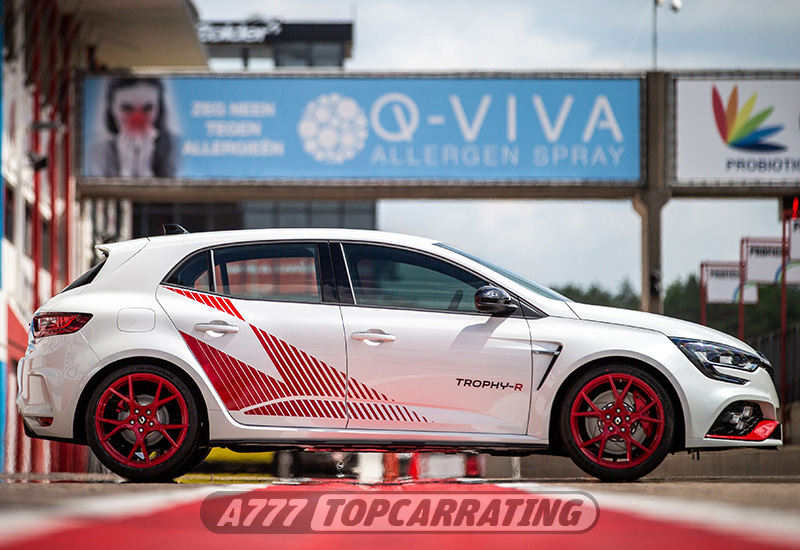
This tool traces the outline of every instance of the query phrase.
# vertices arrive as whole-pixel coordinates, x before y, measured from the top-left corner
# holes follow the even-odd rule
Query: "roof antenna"
[[[190,232],[178,224],[163,224],[164,235],[188,234]]]

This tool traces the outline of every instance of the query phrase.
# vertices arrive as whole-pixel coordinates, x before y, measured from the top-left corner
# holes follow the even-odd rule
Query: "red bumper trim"
[[[763,441],[769,438],[780,424],[778,421],[772,420],[761,420],[750,433],[742,436],[707,435],[706,437],[713,439],[734,440],[757,441]]]

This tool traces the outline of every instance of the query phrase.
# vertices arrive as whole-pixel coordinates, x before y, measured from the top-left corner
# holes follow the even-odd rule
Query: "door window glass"
[[[474,275],[448,263],[423,254],[389,247],[354,244],[343,245],[357,305],[447,311],[476,312],[474,301],[475,291],[487,283]]]
[[[314,303],[322,302],[318,254],[317,245],[304,243],[275,243],[238,246],[217,249],[213,251],[216,292],[233,297],[275,301],[310,302]]]

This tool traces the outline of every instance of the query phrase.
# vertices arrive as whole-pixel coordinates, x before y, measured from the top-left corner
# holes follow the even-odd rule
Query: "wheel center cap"
[[[614,422],[615,425],[620,425],[621,423],[622,422],[620,417],[615,417]]]
[[[145,416],[141,416],[138,418],[138,422],[142,425],[144,425],[145,424],[147,420]]]

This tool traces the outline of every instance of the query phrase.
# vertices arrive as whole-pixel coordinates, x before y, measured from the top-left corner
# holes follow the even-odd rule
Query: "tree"
[[[745,333],[747,339],[780,329],[780,285],[759,285],[759,303],[754,305],[745,305]],[[678,279],[668,287],[664,301],[664,311],[665,315],[698,323],[700,322],[700,291],[698,278],[694,273],[683,279]],[[739,313],[739,304],[707,304],[707,322],[708,326],[732,335],[738,335]],[[789,325],[800,322],[800,288],[791,285],[787,290],[787,316]]]
[[[581,287],[571,283],[561,286],[553,286],[554,290],[567,297],[577,302],[596,305],[616,307],[635,310],[639,309],[641,299],[639,294],[635,290],[629,279],[623,280],[615,295],[603,288],[597,283],[593,283],[585,290]]]
[[[634,289],[629,279],[624,279],[615,294],[595,283],[586,288],[573,284],[554,287],[556,291],[578,302],[636,310],[640,309],[640,295]],[[745,333],[747,339],[780,329],[780,285],[760,285],[759,290],[759,304],[745,306]],[[698,276],[690,273],[685,279],[674,280],[668,287],[664,297],[664,315],[697,323],[700,323],[700,288]],[[738,335],[739,304],[707,304],[707,322],[708,326],[732,335]],[[787,290],[788,324],[800,323],[800,287],[790,286]]]

